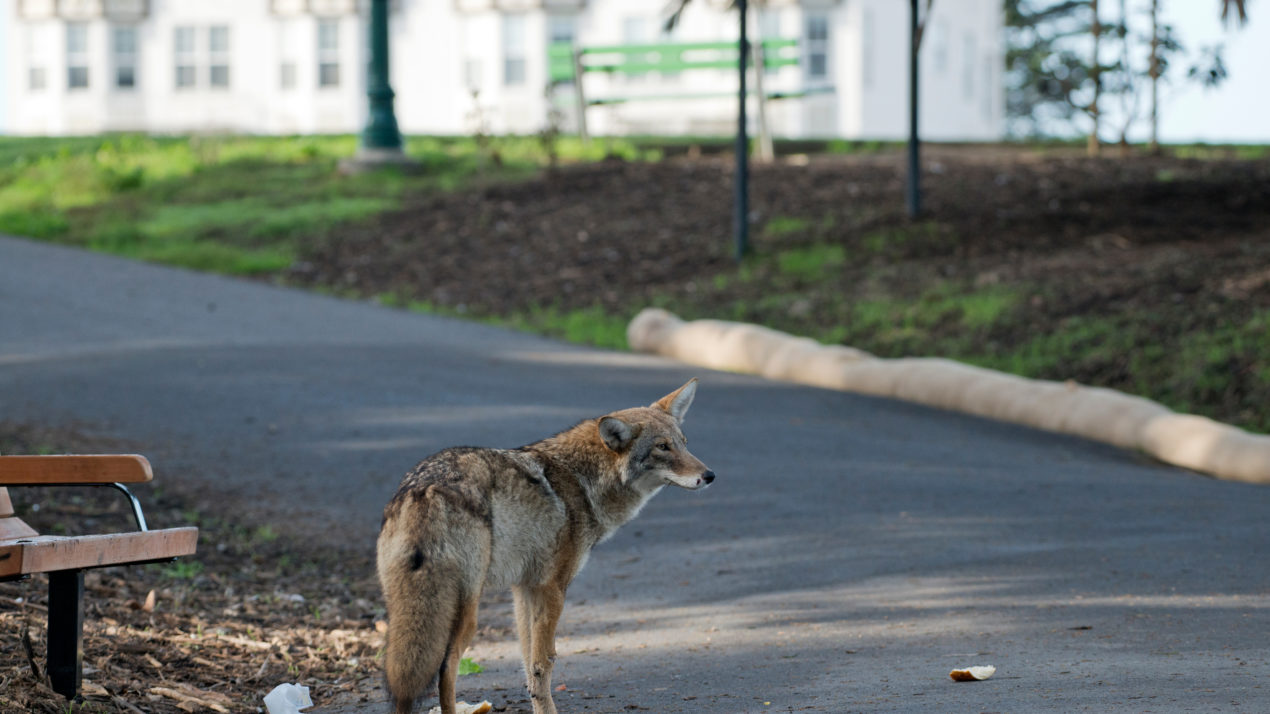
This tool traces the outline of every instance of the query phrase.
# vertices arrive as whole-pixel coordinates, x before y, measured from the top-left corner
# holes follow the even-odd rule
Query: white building
[[[62,135],[131,130],[157,132],[349,133],[361,129],[365,113],[366,32],[357,0],[0,0],[0,46],[1,129],[10,133]],[[563,110],[562,129],[572,131],[576,125],[574,85],[564,83],[548,93],[547,45],[556,40],[583,46],[664,42],[736,41],[737,21],[726,0],[694,0],[673,33],[663,31],[667,0],[394,0],[391,21],[391,76],[399,125],[405,133],[466,134],[481,126],[490,133],[530,133],[545,127],[552,104]],[[775,136],[895,139],[907,134],[907,0],[752,0],[751,38],[796,38],[798,65],[770,69],[761,77],[765,93],[801,95],[768,102],[768,122]],[[922,132],[933,140],[995,140],[1002,135],[1004,110],[1002,17],[999,0],[936,0],[922,53]],[[588,127],[595,134],[730,134],[734,128],[736,73],[723,68],[625,75],[585,74],[585,95],[592,100],[631,99],[587,109]]]

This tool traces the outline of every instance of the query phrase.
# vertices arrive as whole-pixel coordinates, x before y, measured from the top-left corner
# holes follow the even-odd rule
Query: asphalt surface
[[[657,358],[591,350],[472,324],[0,238],[0,418],[54,425],[86,425],[96,432],[144,445],[161,480],[192,479],[283,512],[336,538],[365,541],[368,570],[381,507],[403,473],[420,458],[448,444],[516,446],[612,409],[651,402],[696,375],[703,380],[685,426],[693,451],[720,476],[705,492],[663,491],[638,518],[597,550],[571,589],[560,629],[556,700],[562,712],[871,712],[1270,711],[1269,568],[1270,488],[1211,480],[1094,443],[895,402],[683,367]],[[487,670],[459,681],[461,698],[526,710],[515,642],[478,640],[471,653]],[[999,668],[988,682],[953,683],[948,670],[982,663]]]

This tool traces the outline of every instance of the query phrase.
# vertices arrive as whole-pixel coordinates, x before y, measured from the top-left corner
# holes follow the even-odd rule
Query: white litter
[[[950,677],[955,681],[981,681],[990,678],[996,672],[996,666],[974,666],[962,669],[955,669],[950,672]]]
[[[289,683],[279,685],[263,698],[268,714],[300,714],[301,709],[313,706],[308,687]]]

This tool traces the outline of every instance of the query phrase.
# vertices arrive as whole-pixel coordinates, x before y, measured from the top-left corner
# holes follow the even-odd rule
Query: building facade
[[[2,44],[0,130],[16,134],[65,135],[110,131],[291,133],[345,133],[360,130],[365,118],[366,31],[360,0],[0,0]],[[666,0],[393,0],[390,22],[391,76],[399,125],[406,134],[535,133],[553,121],[567,133],[577,126],[576,82],[549,83],[548,48],[554,42],[586,47],[674,42],[736,42],[737,18],[726,0],[693,0],[674,29],[665,30]],[[783,51],[798,64],[765,69],[760,78],[766,95],[787,97],[766,101],[766,123],[775,136],[895,139],[907,134],[908,3],[900,0],[752,0],[750,37],[794,39],[798,45]],[[937,0],[922,50],[922,132],[933,140],[995,140],[1002,136],[1004,119],[1002,14],[998,0]],[[611,102],[586,109],[587,126],[594,134],[730,134],[734,129],[736,72],[725,69],[693,69],[680,72],[586,73],[581,80],[586,98]]]

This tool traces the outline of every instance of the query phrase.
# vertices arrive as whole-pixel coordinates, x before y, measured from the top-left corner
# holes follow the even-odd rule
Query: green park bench
[[[587,74],[600,73],[633,76],[653,73],[672,74],[694,70],[735,70],[738,65],[738,42],[716,42],[649,43],[583,47],[564,42],[548,45],[548,77],[551,88],[570,83],[574,88],[580,135],[587,136],[585,116],[587,107],[639,101],[722,98],[735,96],[735,92],[705,92],[672,94],[593,97],[587,94],[581,78]],[[764,70],[799,65],[798,39],[765,39],[752,45],[763,48],[761,53],[751,53],[750,66],[754,66],[756,54]],[[780,99],[800,97],[829,90],[823,89],[807,89],[797,91],[767,92],[759,99]]]
[[[82,676],[83,570],[94,568],[170,561],[195,552],[198,529],[192,526],[149,531],[139,502],[124,484],[149,482],[154,477],[148,460],[138,455],[71,455],[63,456],[0,456],[0,581],[24,579],[35,573],[49,573],[47,652],[47,673],[53,690],[71,700],[78,694]],[[113,486],[128,497],[138,530],[111,534],[68,536],[41,535],[16,515],[7,488],[13,486],[86,486]]]

